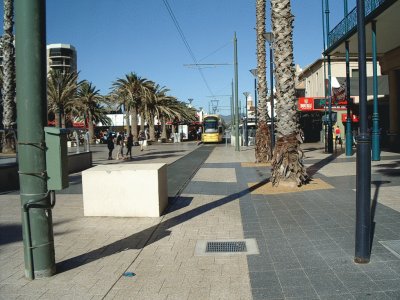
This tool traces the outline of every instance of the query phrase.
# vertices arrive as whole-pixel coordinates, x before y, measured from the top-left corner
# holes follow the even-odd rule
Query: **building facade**
[[[62,72],[62,73],[66,73],[77,72],[77,52],[74,46],[67,44],[48,44],[47,47],[47,71],[54,70],[58,70]]]

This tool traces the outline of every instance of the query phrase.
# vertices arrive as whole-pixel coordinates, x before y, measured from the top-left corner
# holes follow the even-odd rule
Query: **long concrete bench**
[[[104,216],[127,217],[159,217],[167,206],[168,202],[167,179],[167,165],[162,163],[156,163],[152,164],[116,164],[100,165],[86,170],[82,172],[82,179],[84,214],[86,216]]]

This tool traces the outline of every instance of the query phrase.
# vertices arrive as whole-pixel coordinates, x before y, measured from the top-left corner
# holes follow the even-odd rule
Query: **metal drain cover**
[[[400,240],[389,240],[387,241],[379,241],[384,247],[392,253],[399,258],[400,258]]]
[[[244,241],[234,241],[230,242],[207,242],[206,251],[207,252],[245,252],[247,251],[246,244]]]
[[[255,239],[245,239],[243,240],[215,240],[211,241],[207,240],[201,240],[197,241],[195,252],[195,255],[201,256],[218,255],[228,255],[243,254],[247,255],[254,254],[259,254],[257,243]]]

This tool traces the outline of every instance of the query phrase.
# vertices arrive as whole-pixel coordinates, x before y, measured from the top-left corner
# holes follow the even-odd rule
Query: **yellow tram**
[[[208,115],[204,117],[203,122],[202,142],[205,143],[218,143],[222,142],[222,140],[224,132],[224,123],[222,118],[218,115]]]

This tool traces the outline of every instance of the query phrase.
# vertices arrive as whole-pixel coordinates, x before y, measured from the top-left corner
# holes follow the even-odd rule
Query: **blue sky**
[[[204,107],[207,111],[213,94],[218,100],[220,114],[229,114],[229,98],[233,76],[233,36],[236,31],[238,41],[239,99],[244,103],[243,92],[247,91],[254,95],[254,79],[249,70],[256,67],[255,14],[255,0],[168,0],[178,22],[194,55],[199,63],[208,64],[230,64],[216,67],[202,69],[207,85],[196,68],[184,66],[193,62],[162,0],[47,0],[47,43],[65,43],[74,45],[78,53],[78,67],[81,79],[89,80],[104,94],[108,94],[113,81],[133,72],[170,89],[170,94],[183,101],[191,98],[195,107]],[[292,0],[292,11],[295,16],[294,31],[294,47],[295,63],[304,67],[320,57],[323,48],[322,29],[321,0]],[[332,29],[343,17],[343,0],[330,0],[330,21]],[[267,29],[270,29],[269,1],[267,1]],[[355,6],[355,0],[348,0],[350,10]]]

